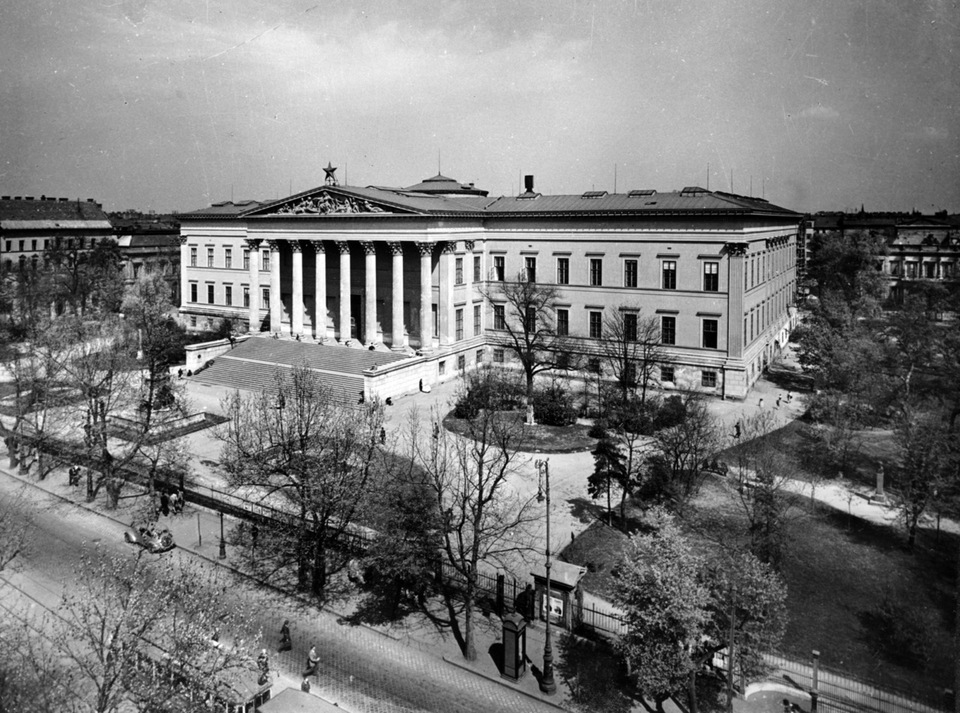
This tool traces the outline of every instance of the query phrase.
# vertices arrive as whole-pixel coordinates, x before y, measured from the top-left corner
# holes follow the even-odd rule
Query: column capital
[[[421,257],[433,255],[432,254],[436,243],[430,242],[419,242],[416,243],[419,253]]]
[[[475,241],[471,240],[467,240],[469,241],[464,241],[464,247],[466,251],[471,252],[474,250],[475,246]]]
[[[403,251],[403,247],[401,242],[391,241],[386,244],[391,254],[395,256],[398,255],[402,255]]]
[[[349,255],[350,251],[350,243],[347,241],[335,241],[338,250],[341,255]]]
[[[301,253],[303,248],[302,243],[298,240],[288,240],[288,244],[294,253]]]
[[[280,247],[280,240],[267,240],[267,245],[271,251],[279,251]]]
[[[365,255],[375,255],[376,250],[376,246],[374,242],[370,241],[360,241],[359,244],[364,252]]]
[[[446,241],[442,243],[441,252],[444,254],[453,254],[456,250],[457,245],[456,241]]]
[[[187,242],[187,237],[182,235],[177,236],[177,238],[180,245],[185,245]]]
[[[322,241],[306,241],[306,246],[316,254],[325,254],[325,248]]]
[[[749,245],[745,242],[731,242],[725,244],[725,250],[733,257],[743,257],[746,253]]]
[[[244,240],[249,249],[255,249],[259,248],[260,244],[262,243],[262,239],[248,238]]]

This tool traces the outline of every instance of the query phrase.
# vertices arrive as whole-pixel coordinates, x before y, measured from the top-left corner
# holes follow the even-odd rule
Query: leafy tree
[[[863,316],[876,315],[886,290],[885,279],[880,269],[880,260],[887,250],[884,236],[865,231],[852,231],[838,232],[834,231],[818,236],[811,247],[811,257],[807,264],[808,276],[816,282],[818,298],[824,300],[831,293],[838,293],[841,301],[851,305],[857,314]]]
[[[658,710],[663,710],[663,700],[686,690],[690,709],[694,713],[698,711],[698,674],[717,652],[725,648],[732,649],[731,661],[735,658],[746,660],[778,644],[784,632],[786,590],[780,578],[768,567],[749,554],[733,552],[710,556],[692,545],[684,536],[671,515],[660,509],[651,512],[656,526],[653,532],[631,536],[620,570],[621,575],[617,585],[617,601],[625,610],[628,630],[618,643],[636,678],[638,688],[655,700]]]
[[[917,372],[928,370],[935,366],[941,347],[943,332],[928,316],[925,306],[918,297],[908,297],[901,309],[891,313],[886,331],[887,361],[888,369],[897,380],[901,402],[910,402],[912,393],[913,379]]]
[[[659,457],[659,462],[667,468],[669,473],[669,494],[677,511],[682,512],[686,505],[698,492],[706,476],[704,464],[714,457],[723,440],[718,425],[710,413],[703,397],[694,393],[684,395],[685,417],[678,425],[659,430],[654,436],[654,454]]]
[[[244,397],[238,392],[224,400],[224,411],[230,420],[217,430],[217,438],[223,443],[222,460],[231,488],[255,487],[267,498],[277,498],[293,514],[296,530],[292,538],[299,587],[307,589],[308,572],[311,576],[310,588],[316,596],[324,595],[329,575],[342,569],[348,561],[347,553],[337,547],[355,524],[368,495],[379,485],[375,476],[380,470],[382,448],[380,433],[383,422],[383,406],[373,402],[356,409],[347,408],[306,365],[290,370],[289,375],[277,369],[272,390]]]
[[[626,403],[630,395],[635,389],[639,391],[639,406],[642,411],[645,407],[648,391],[658,384],[659,367],[664,358],[661,340],[659,320],[654,316],[644,316],[640,306],[622,305],[606,315],[603,324],[600,346],[605,359],[620,388],[621,401]]]
[[[482,293],[491,304],[504,307],[504,319],[502,329],[505,334],[504,345],[520,362],[526,380],[527,424],[534,424],[534,381],[538,374],[557,369],[565,370],[573,368],[572,353],[567,336],[558,333],[556,326],[556,303],[561,297],[561,292],[555,285],[530,281],[522,271],[511,282],[495,282]]]
[[[523,458],[520,452],[526,441],[525,429],[521,421],[506,418],[484,409],[475,418],[468,420],[467,430],[459,437],[443,429],[439,413],[432,411],[429,421],[432,433],[424,433],[419,413],[412,413],[406,433],[413,461],[424,473],[433,508],[438,517],[441,560],[454,579],[443,588],[444,603],[449,617],[447,622],[466,659],[475,661],[477,654],[474,633],[474,620],[478,597],[478,572],[483,565],[506,565],[507,557],[524,548],[517,544],[519,532],[543,516],[533,505],[533,498],[520,497],[512,482],[519,476]],[[462,602],[463,625],[459,623]]]
[[[952,462],[950,448],[953,438],[938,414],[909,408],[904,411],[895,430],[895,438],[899,453],[899,461],[895,479],[898,490],[899,517],[907,531],[909,547],[913,548],[920,519],[932,503],[939,489],[945,489],[946,484],[956,471],[956,463]]]

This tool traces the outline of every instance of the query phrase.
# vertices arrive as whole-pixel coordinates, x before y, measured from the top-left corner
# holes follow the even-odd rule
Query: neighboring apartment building
[[[110,215],[119,249],[123,257],[123,267],[125,279],[128,285],[144,274],[157,273],[164,275],[170,287],[170,295],[174,306],[179,307],[181,294],[180,283],[180,224],[173,216],[152,216],[148,214],[127,213]]]
[[[22,263],[42,264],[44,251],[56,245],[68,250],[85,250],[93,248],[97,243],[114,238],[112,225],[100,205],[90,198],[84,201],[65,198],[39,197],[19,197],[3,196],[0,200],[0,268],[7,272]]]
[[[920,216],[912,220],[897,225],[895,237],[888,242],[887,253],[883,260],[883,271],[888,275],[892,298],[901,302],[910,284],[920,282],[935,282],[960,284],[960,227],[945,219]]]
[[[801,215],[762,200],[692,187],[674,193],[639,190],[619,195],[595,190],[579,195],[547,196],[534,192],[532,176],[520,196],[491,198],[486,192],[439,175],[408,189],[338,186],[330,173],[327,185],[272,202],[224,203],[181,216],[181,312],[191,328],[207,328],[220,318],[243,320],[251,331],[413,353],[432,362],[436,381],[450,378],[485,361],[509,361],[509,351],[502,348],[504,307],[494,296],[496,283],[523,274],[525,279],[558,286],[557,324],[579,343],[585,356],[599,355],[604,315],[622,308],[658,319],[667,360],[659,376],[666,386],[694,387],[723,397],[744,398],[766,364],[784,344],[795,321],[797,238]]]

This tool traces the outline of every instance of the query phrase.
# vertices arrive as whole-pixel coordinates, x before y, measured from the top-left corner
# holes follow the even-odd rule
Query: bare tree
[[[15,563],[18,558],[22,556],[29,545],[31,529],[30,511],[32,507],[23,496],[22,491],[11,494],[0,495],[0,572]]]
[[[374,402],[355,409],[344,406],[341,400],[325,386],[316,373],[303,365],[287,373],[276,371],[273,389],[253,396],[242,396],[237,392],[225,400],[224,409],[230,420],[216,432],[223,444],[222,459],[232,488],[254,487],[266,498],[278,498],[279,506],[290,511],[296,524],[293,534],[298,585],[306,590],[308,573],[312,574],[311,587],[314,595],[323,595],[328,575],[341,569],[347,562],[334,548],[354,524],[369,492],[375,487],[381,459],[383,406]]]
[[[573,367],[573,353],[568,336],[558,333],[556,317],[556,302],[561,296],[560,290],[554,285],[530,281],[522,271],[512,282],[495,282],[481,292],[493,306],[495,315],[494,329],[505,334],[503,343],[516,357],[520,363],[526,379],[527,423],[532,425],[534,421],[534,381],[537,374],[556,369],[568,370]]]
[[[629,396],[635,389],[639,391],[641,410],[645,405],[648,391],[658,385],[659,366],[665,358],[660,341],[661,337],[659,320],[654,316],[644,316],[640,306],[620,305],[617,309],[607,313],[603,323],[603,338],[599,341],[602,353],[620,387],[622,401],[626,402]]]
[[[477,655],[474,637],[474,619],[478,593],[478,572],[483,565],[505,565],[507,556],[525,548],[514,538],[527,525],[541,516],[532,506],[535,498],[522,496],[512,482],[520,477],[519,469],[524,460],[520,452],[526,436],[523,424],[488,410],[482,410],[475,418],[469,419],[467,428],[462,436],[453,435],[442,427],[440,414],[435,410],[430,416],[432,432],[427,434],[422,431],[419,414],[411,414],[407,434],[415,463],[424,470],[426,485],[439,516],[442,561],[452,571],[459,589],[444,588],[445,603],[449,616],[449,625],[466,659],[475,660]],[[458,619],[458,601],[462,603],[463,626]]]

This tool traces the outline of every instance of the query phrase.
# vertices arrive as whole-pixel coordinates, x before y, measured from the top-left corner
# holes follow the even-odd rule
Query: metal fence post
[[[818,705],[818,699],[819,695],[818,688],[819,659],[820,653],[818,650],[813,650],[812,653],[813,660],[812,675],[812,680],[810,696],[811,696],[811,713],[817,713]]]

